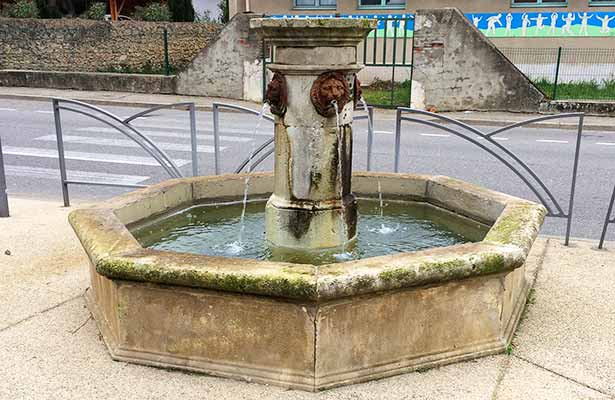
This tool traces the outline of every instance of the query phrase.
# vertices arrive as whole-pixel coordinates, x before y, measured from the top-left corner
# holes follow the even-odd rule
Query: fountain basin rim
[[[299,75],[312,76],[316,74],[320,74],[331,71],[335,71],[343,73],[355,73],[364,68],[364,64],[333,64],[303,65],[293,64],[271,63],[267,64],[267,68],[274,72],[280,72],[286,75]]]
[[[524,262],[546,213],[543,206],[446,177],[405,174],[354,173],[353,180],[360,192],[373,190],[375,177],[385,183],[383,190],[387,196],[387,186],[408,187],[417,185],[407,197],[421,197],[433,205],[451,209],[459,199],[447,204],[445,198],[440,197],[436,191],[446,189],[481,197],[486,201],[501,205],[501,210],[484,240],[480,242],[370,258],[320,266],[211,256],[144,249],[134,238],[119,216],[126,219],[127,211],[144,213],[143,217],[160,205],[156,202],[163,198],[167,210],[184,203],[205,186],[225,190],[225,186],[234,186],[238,192],[246,174],[177,179],[169,181],[110,200],[98,206],[73,211],[68,218],[99,274],[114,279],[203,288],[230,292],[315,301],[418,286],[504,272],[520,267]],[[272,174],[253,174],[252,180],[255,190],[272,184]]]

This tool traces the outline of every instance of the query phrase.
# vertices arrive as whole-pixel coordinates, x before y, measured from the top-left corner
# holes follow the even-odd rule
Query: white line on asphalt
[[[137,165],[150,166],[160,166],[153,158],[115,154],[104,154],[70,151],[65,151],[65,158],[71,160],[90,161],[111,163]],[[3,149],[4,154],[9,155],[50,158],[58,158],[57,149],[28,148],[8,146]],[[187,165],[191,161],[183,159],[174,159],[175,165],[180,166]]]
[[[220,123],[220,132],[224,133],[241,134],[263,136],[273,136],[273,126],[267,128],[263,123],[257,132],[254,132],[254,128],[255,124],[247,124],[246,128],[236,127],[231,127],[227,124]],[[178,126],[174,125],[170,126],[157,124],[146,124],[136,123],[131,125],[138,128],[149,128],[164,129],[174,131],[190,131],[190,128],[183,125]],[[197,126],[197,133],[201,133],[205,132],[209,133],[213,133],[213,126],[209,125]]]
[[[54,112],[52,111],[38,110],[34,112],[37,112],[35,113],[47,114],[51,114]]]
[[[157,137],[161,137],[184,138],[189,139],[190,137],[189,133],[174,132],[142,131],[138,131],[147,136]],[[118,133],[120,132],[112,128],[96,127],[87,127],[85,128],[78,128],[77,131],[84,132],[109,133]],[[230,142],[248,142],[252,140],[251,138],[232,136],[220,135],[220,140]],[[197,130],[197,138],[205,140],[213,140],[213,136],[212,131],[201,130]],[[210,133],[207,135],[203,135],[204,132]],[[274,134],[270,133],[266,136],[271,136]],[[180,128],[173,128],[176,130],[180,130]]]
[[[147,176],[127,175],[81,171],[76,171],[68,170],[68,179],[92,181],[103,183],[114,183],[134,185],[138,184],[150,178]],[[4,170],[8,176],[12,176],[47,179],[55,179],[60,180],[60,171],[57,169],[52,169],[35,167],[6,165]]]
[[[446,134],[436,134],[422,133],[421,136],[436,137],[450,137],[450,135]]]
[[[568,141],[564,140],[553,140],[543,139],[539,139],[535,141],[537,142],[550,143],[559,143],[564,144],[569,143]]]
[[[0,108],[0,111],[17,111],[16,109],[8,108]]]
[[[493,140],[506,141],[507,141],[510,139],[506,137],[492,137]]]
[[[374,130],[374,134],[393,134],[393,132],[391,131],[386,131]]]
[[[140,148],[139,144],[129,139],[116,139],[100,138],[84,136],[63,135],[63,141],[66,143],[87,144],[101,146],[112,146],[121,147]],[[163,150],[191,152],[190,144],[179,143],[157,142],[156,145]],[[214,153],[214,146],[200,145],[198,147],[198,152],[203,153]],[[56,135],[47,135],[36,138],[35,140],[43,141],[56,142]],[[226,147],[220,147],[220,151],[226,150]]]
[[[597,142],[596,144],[598,145],[611,146],[615,146],[615,142]]]

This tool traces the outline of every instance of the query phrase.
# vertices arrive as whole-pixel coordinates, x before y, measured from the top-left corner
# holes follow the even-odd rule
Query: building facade
[[[425,0],[421,1],[411,0],[229,0],[230,15],[247,11],[261,13],[274,17],[303,17],[336,16],[354,18],[381,18],[398,19],[402,22],[396,24],[394,29],[399,29],[401,23],[411,36],[413,27],[411,21],[405,20],[419,8],[458,7],[469,20],[499,47],[509,48],[513,47],[522,48],[562,47],[575,48],[615,48],[615,0]],[[391,29],[388,24],[381,24],[378,30]]]

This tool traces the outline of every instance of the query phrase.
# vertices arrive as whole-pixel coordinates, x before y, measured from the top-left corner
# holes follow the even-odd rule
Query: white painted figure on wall
[[[581,28],[579,34],[582,34],[586,36],[588,35],[588,29],[587,31],[588,25],[588,20],[592,18],[593,14],[588,15],[588,14],[589,13],[585,12],[582,14],[577,13],[581,21]]]
[[[531,24],[531,22],[527,14],[528,13],[523,13],[522,16],[522,36],[526,36],[527,34],[527,29]]]
[[[536,21],[536,30],[538,31],[542,31],[544,28],[544,22],[547,18],[548,17],[543,17],[541,13],[539,13],[536,18],[532,18],[533,21]]]
[[[551,34],[555,34],[557,26],[558,18],[559,17],[557,12],[553,12],[551,15],[550,24],[550,28],[549,33]]]
[[[596,16],[602,23],[602,24],[600,32],[606,34],[610,34],[610,30],[609,23],[611,20],[615,19],[615,16],[610,17],[607,15],[602,16],[604,17]]]
[[[487,29],[488,33],[492,33],[495,34],[496,32],[496,24],[500,26],[502,26],[502,24],[501,20],[502,14],[500,13],[496,15],[488,18],[487,19]]]
[[[511,13],[509,11],[506,16],[506,35],[509,36],[512,34],[512,25],[513,17]]]
[[[473,15],[472,17],[473,23],[474,26],[478,28],[479,24],[479,23],[482,19],[482,17],[477,17]]]
[[[572,35],[572,31],[571,29],[572,23],[575,19],[575,17],[573,13],[569,12],[567,15],[562,17],[564,22],[564,26],[562,28],[562,34],[566,33],[567,34]]]

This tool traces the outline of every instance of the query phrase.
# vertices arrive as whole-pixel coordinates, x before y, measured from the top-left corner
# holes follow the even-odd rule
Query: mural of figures
[[[489,23],[490,18],[495,18],[491,21],[497,21],[501,13],[487,13],[465,14],[472,21],[480,20],[476,27],[489,37],[574,37],[585,36],[594,37],[615,36],[615,10],[608,12],[581,12],[577,13],[567,12],[553,12],[549,13],[539,12],[525,12],[507,13],[506,18],[506,24],[503,26],[496,23]]]
[[[586,37],[615,37],[615,9],[610,12],[575,13],[571,12],[527,12],[501,13],[488,13],[466,14],[467,19],[488,37]],[[381,19],[377,31],[370,33],[370,38],[376,34],[379,37],[412,37],[414,22],[411,14],[355,14],[339,16],[343,18],[364,18]],[[322,14],[318,15],[280,15],[271,17],[318,18],[331,18],[335,15]]]

